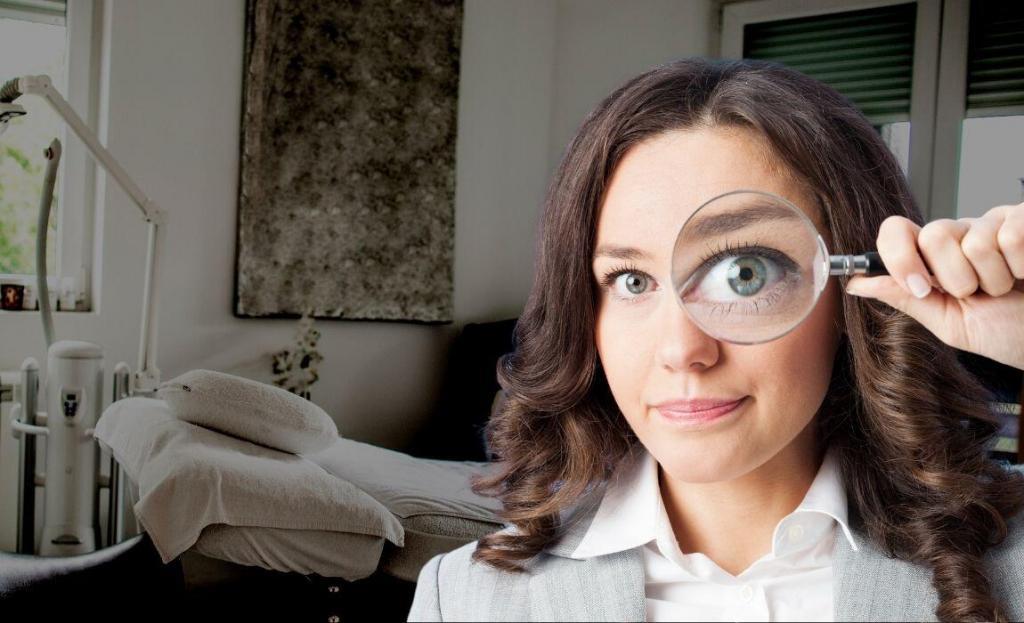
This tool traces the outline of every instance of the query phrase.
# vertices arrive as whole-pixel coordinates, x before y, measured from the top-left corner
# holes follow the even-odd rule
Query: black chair
[[[64,557],[44,557],[0,552],[0,620],[54,620],[58,617],[73,617],[77,620],[127,621],[150,620],[169,621],[178,619],[185,586],[181,563],[177,560],[164,564],[147,534],[141,534],[112,546],[86,554]]]
[[[433,459],[484,461],[489,460],[483,429],[489,419],[496,395],[500,388],[497,379],[497,362],[501,356],[515,350],[514,331],[517,319],[512,318],[493,322],[466,324],[454,340],[449,353],[441,391],[434,413],[427,424],[414,437],[404,451],[414,456]]]

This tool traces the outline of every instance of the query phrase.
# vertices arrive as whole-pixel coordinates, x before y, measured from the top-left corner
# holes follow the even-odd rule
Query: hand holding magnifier
[[[922,304],[942,305],[942,299],[959,300],[943,293],[941,288],[921,300],[910,295],[891,278],[879,252],[868,252],[861,255],[830,255],[814,224],[804,212],[783,197],[761,191],[739,190],[717,196],[702,205],[686,220],[677,237],[672,255],[671,280],[677,299],[699,328],[715,338],[738,344],[757,344],[777,339],[795,328],[809,315],[832,275],[855,276],[850,285],[873,283],[870,292],[851,289],[850,293],[876,297],[914,317],[948,344],[1024,368],[1024,292],[1013,291],[997,312],[1005,314],[1015,311],[1020,335],[1010,335],[1008,348],[1005,336],[993,336],[988,342],[1004,344],[977,349],[978,339],[963,328],[939,326],[936,309],[924,314]],[[1024,206],[1006,207],[1017,211],[1018,222],[1024,223]],[[862,281],[865,277],[883,277]],[[1012,260],[1024,262],[1024,257]]]

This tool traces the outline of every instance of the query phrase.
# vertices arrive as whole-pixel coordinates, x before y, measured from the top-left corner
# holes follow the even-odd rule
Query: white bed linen
[[[494,468],[490,463],[424,459],[361,442],[340,438],[322,452],[302,457],[278,452],[177,420],[169,423],[169,407],[163,400],[132,398],[113,403],[103,414],[96,434],[101,443],[113,451],[136,499],[135,510],[166,561],[189,549],[212,558],[266,569],[356,580],[368,576],[378,569],[401,579],[415,582],[422,565],[435,555],[451,550],[504,527],[497,515],[501,503],[470,491],[470,476]],[[250,480],[256,473],[228,475],[230,495],[224,496],[222,451],[239,452],[262,466],[258,473],[296,463],[316,481],[327,477],[370,498],[342,493],[328,501],[343,529],[304,528],[301,519],[307,507],[300,494],[302,487],[293,490],[282,510],[282,500],[271,500],[266,512],[253,513],[251,506],[267,491]],[[352,497],[372,510],[383,508],[392,520],[399,522],[400,538],[395,540],[351,529]],[[173,513],[168,508],[193,508],[193,498],[203,499],[206,512]],[[239,502],[248,509],[244,514],[231,507]],[[233,461],[228,461],[228,472],[238,472]],[[220,495],[211,512],[210,497]],[[198,446],[211,443],[216,451]],[[282,516],[267,520],[272,512]]]
[[[105,410],[96,427],[95,437],[110,451],[138,490],[138,501],[134,506],[136,517],[150,537],[165,562],[172,560],[194,544],[205,527],[220,524],[236,526],[349,533],[384,539],[402,547],[405,534],[397,518],[381,503],[351,483],[330,474],[307,459],[211,431],[173,417],[165,401],[138,397],[119,400]],[[381,548],[374,548],[378,557],[359,561],[362,568],[376,568]]]

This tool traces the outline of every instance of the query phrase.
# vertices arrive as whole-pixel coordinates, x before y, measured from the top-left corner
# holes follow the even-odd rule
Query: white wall
[[[312,398],[337,419],[342,435],[393,448],[401,447],[423,423],[440,384],[445,351],[455,328],[465,323],[517,316],[531,285],[536,217],[551,171],[584,114],[619,83],[650,66],[680,56],[708,53],[711,0],[487,0],[466,0],[463,34],[458,120],[455,249],[455,325],[447,326],[318,320],[324,362]],[[109,3],[108,145],[139,184],[170,214],[162,277],[158,355],[165,380],[200,366],[269,381],[269,353],[291,344],[295,321],[234,318],[232,307],[244,16],[243,0],[139,0]],[[108,372],[118,360],[135,367],[146,231],[139,214],[120,189],[108,184],[96,218],[98,313],[58,313],[55,320],[57,339],[87,339],[104,345]],[[16,369],[29,354],[46,364],[38,313],[0,315],[0,369]]]
[[[970,118],[964,120],[958,181],[957,217],[980,217],[996,206],[1024,202],[1024,163],[1021,156],[1024,143],[1024,116],[997,117]]]
[[[558,5],[558,29],[556,39],[555,87],[553,105],[549,165],[553,171],[583,119],[602,99],[627,80],[657,65],[683,56],[712,54],[713,36],[717,16],[712,2],[704,0],[648,0],[625,2],[618,0],[559,0]]]

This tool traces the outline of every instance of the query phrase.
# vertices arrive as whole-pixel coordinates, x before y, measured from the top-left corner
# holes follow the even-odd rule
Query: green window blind
[[[66,0],[0,0],[0,18],[17,19],[64,26],[66,19]]]
[[[910,110],[916,3],[906,3],[876,8],[749,24],[744,27],[744,58],[777,61],[830,85],[853,102],[875,124],[910,120]]]
[[[1000,109],[1024,107],[1024,3],[1017,0],[1011,1],[973,0],[971,6],[967,86],[967,110],[976,114],[983,109],[998,113]]]

